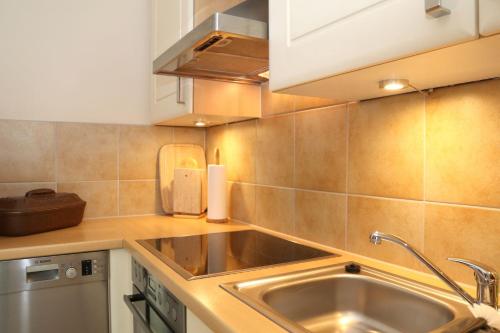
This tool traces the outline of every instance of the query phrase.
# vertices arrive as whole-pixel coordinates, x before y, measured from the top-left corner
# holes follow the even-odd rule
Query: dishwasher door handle
[[[140,294],[134,294],[132,295],[125,295],[123,296],[125,304],[126,304],[129,309],[132,313],[134,318],[139,324],[143,330],[147,333],[153,333],[145,319],[141,313],[134,304],[136,302],[142,301],[146,302],[146,301],[144,296]]]

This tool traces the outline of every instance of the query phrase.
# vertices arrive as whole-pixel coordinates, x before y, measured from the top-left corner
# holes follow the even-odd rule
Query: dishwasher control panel
[[[92,256],[90,257],[81,257],[76,260],[69,260],[61,264],[60,270],[62,271],[61,277],[72,280],[76,279],[83,280],[87,280],[95,278],[103,277],[108,273],[106,268],[107,262],[106,258],[101,258]]]
[[[96,252],[91,252],[40,257],[25,259],[5,261],[0,263],[0,280],[4,274],[8,274],[8,280],[13,282],[7,286],[0,285],[0,294],[4,292],[13,292],[27,290],[35,290],[41,288],[53,287],[63,285],[70,285],[85,282],[107,280],[108,276],[108,251],[98,251]]]

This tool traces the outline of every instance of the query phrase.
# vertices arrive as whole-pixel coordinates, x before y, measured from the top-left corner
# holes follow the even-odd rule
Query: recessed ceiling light
[[[410,86],[409,81],[410,80],[404,79],[386,79],[388,80],[383,80],[379,81],[379,88],[386,90],[392,91],[399,90],[406,88]]]

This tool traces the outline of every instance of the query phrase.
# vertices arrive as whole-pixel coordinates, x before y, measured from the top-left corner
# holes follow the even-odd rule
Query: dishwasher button
[[[72,279],[76,277],[77,275],[77,270],[73,267],[71,267],[67,269],[65,274],[67,278]]]

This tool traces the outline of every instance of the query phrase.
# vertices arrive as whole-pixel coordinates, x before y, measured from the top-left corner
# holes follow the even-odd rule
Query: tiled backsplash
[[[446,258],[452,256],[476,259],[500,269],[500,80],[491,80],[437,89],[428,96],[414,93],[344,105],[294,112],[298,99],[272,94],[273,100],[264,101],[264,108],[271,117],[211,128],[207,132],[207,156],[209,164],[214,162],[215,150],[219,149],[221,163],[227,164],[231,202],[230,214],[233,218],[412,268],[425,270],[411,255],[389,243],[376,247],[368,242],[369,233],[378,230],[399,235],[416,246],[456,279],[472,283],[473,273],[460,265],[447,262]]]
[[[111,125],[0,120],[0,197],[22,195],[29,190],[42,187],[52,188],[62,192],[76,192],[87,202],[85,217],[90,218],[161,213],[157,164],[157,154],[162,145],[170,143],[193,143],[205,146],[205,129],[123,125]]]

